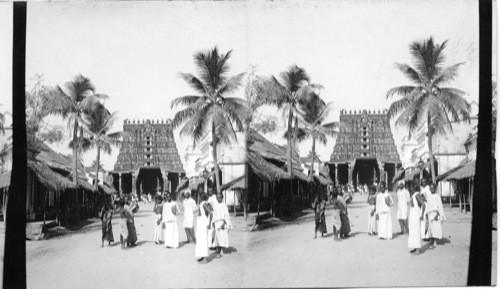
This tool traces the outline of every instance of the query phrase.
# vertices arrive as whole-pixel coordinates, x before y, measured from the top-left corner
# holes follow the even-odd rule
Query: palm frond
[[[439,85],[446,84],[454,80],[458,75],[458,71],[460,67],[460,66],[465,64],[465,62],[461,62],[456,64],[455,64],[444,69],[442,73],[433,80],[432,85]]]
[[[59,115],[65,118],[70,114],[74,112],[78,109],[76,102],[74,102],[72,98],[65,93],[59,85],[54,88],[48,88],[48,103],[47,107],[49,108],[49,114]]]
[[[92,83],[90,79],[80,74],[79,74],[74,77],[73,81],[66,82],[65,85],[69,93],[69,95],[72,99],[73,101],[77,103],[81,101],[87,96],[93,94],[95,91],[95,87]]]
[[[395,67],[399,70],[411,81],[416,84],[419,84],[423,82],[421,77],[417,71],[413,68],[410,66],[406,64],[401,64],[397,63],[396,62]]]
[[[283,81],[284,84],[288,91],[292,92],[296,92],[298,89],[304,85],[309,83],[310,79],[309,75],[307,73],[303,68],[299,67],[295,64],[291,66],[287,69],[287,70],[281,73],[280,72],[280,77]]]
[[[450,113],[453,121],[457,121],[461,120],[470,121],[470,115],[471,105],[467,102],[463,96],[467,95],[466,93],[460,90],[453,88],[449,88],[448,87],[440,89],[440,93],[438,98],[441,104],[446,110],[446,111]]]
[[[188,83],[189,86],[197,92],[203,95],[204,95],[208,94],[207,90],[205,86],[202,81],[192,74],[190,73],[179,73],[179,77],[183,79],[184,81]]]
[[[289,92],[274,76],[267,78],[262,78],[262,82],[260,83],[259,90],[263,92],[256,96],[255,102],[260,105],[272,105],[277,106],[278,109],[281,109],[285,103],[291,102],[291,96]]]
[[[193,104],[200,100],[200,99],[204,97],[201,96],[189,95],[185,96],[179,97],[171,101],[171,109],[179,105],[183,105],[188,106]]]
[[[240,73],[240,74],[233,76],[227,80],[223,87],[218,90],[218,95],[221,96],[232,94],[235,92],[242,86],[243,82],[243,78],[245,74],[246,73]]]
[[[174,128],[178,128],[181,125],[187,121],[196,114],[199,110],[203,110],[205,107],[214,104],[211,102],[207,102],[208,98],[200,98],[197,102],[182,110],[177,112],[175,115],[173,121],[172,119],[172,124]]]
[[[401,87],[396,87],[388,90],[386,97],[387,99],[393,97],[394,95],[398,95],[404,97],[406,97],[412,93],[417,87],[413,86],[399,86]]]

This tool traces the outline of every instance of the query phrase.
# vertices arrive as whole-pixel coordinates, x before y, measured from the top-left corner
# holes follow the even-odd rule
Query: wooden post
[[[234,216],[236,219],[236,200],[235,189],[233,189],[233,199],[234,197],[233,202],[234,212]]]
[[[121,179],[122,175],[121,173],[122,172],[118,173],[119,187],[119,191],[120,191],[119,193],[121,197],[123,197],[122,186],[122,177]]]
[[[450,181],[448,182],[449,184],[449,199],[450,211],[452,207],[451,197],[452,187],[452,186]]]

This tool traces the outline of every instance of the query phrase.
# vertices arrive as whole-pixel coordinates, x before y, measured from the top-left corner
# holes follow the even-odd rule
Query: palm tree
[[[227,96],[236,92],[242,84],[244,72],[231,77],[227,76],[229,67],[227,62],[231,55],[231,50],[224,54],[219,52],[216,46],[208,51],[195,52],[194,61],[198,69],[198,77],[189,73],[180,73],[180,77],[187,82],[198,95],[188,95],[177,98],[171,102],[171,108],[181,104],[188,107],[177,112],[172,123],[174,128],[183,125],[179,135],[191,136],[195,144],[202,139],[211,128],[212,148],[212,154],[215,170],[217,194],[220,190],[219,170],[217,156],[217,148],[218,144],[223,143],[227,144],[237,140],[236,131],[243,131],[243,122],[248,112],[248,108],[244,99]]]
[[[95,93],[95,88],[90,79],[81,75],[77,75],[72,81],[66,82],[64,86],[66,91],[59,86],[52,90],[50,100],[51,114],[59,115],[68,120],[68,127],[72,128],[72,143],[77,145],[72,145],[73,151],[73,182],[77,185],[77,165],[79,150],[82,146],[83,132],[83,128],[81,125],[83,122],[83,117],[91,113],[101,101],[107,99],[107,95]],[[77,135],[80,130],[80,139]]]
[[[293,149],[292,144],[292,137],[296,139],[297,137],[293,132],[292,123],[295,117],[299,114],[298,109],[300,101],[301,102],[310,94],[322,88],[322,86],[318,84],[311,84],[309,76],[304,69],[295,65],[293,65],[286,70],[279,74],[280,81],[273,76],[263,82],[263,93],[258,95],[258,101],[262,104],[274,105],[283,110],[284,117],[288,116],[287,129],[287,149],[288,173],[293,175],[292,164],[292,153]],[[296,119],[296,129],[298,124]]]
[[[452,131],[451,121],[470,121],[470,105],[464,98],[466,93],[458,89],[450,87],[442,87],[455,79],[458,74],[458,70],[463,62],[446,67],[442,66],[445,60],[443,51],[448,41],[436,45],[431,37],[423,42],[412,42],[409,47],[414,63],[414,67],[407,64],[396,64],[396,68],[400,70],[413,84],[392,88],[387,93],[387,99],[399,94],[402,98],[392,103],[388,112],[388,119],[397,118],[395,125],[408,127],[410,135],[414,132],[425,122],[427,129],[428,148],[430,157],[432,181],[436,183],[436,176],[432,146],[432,137],[437,134],[444,134],[448,131]]]
[[[87,125],[84,128],[90,142],[90,147],[97,149],[97,154],[95,162],[96,171],[95,176],[94,190],[97,190],[99,177],[100,161],[100,153],[101,149],[109,155],[112,151],[112,146],[119,146],[121,143],[122,132],[117,132],[109,133],[117,117],[116,116],[117,112],[111,113],[100,103],[95,111],[85,117]]]

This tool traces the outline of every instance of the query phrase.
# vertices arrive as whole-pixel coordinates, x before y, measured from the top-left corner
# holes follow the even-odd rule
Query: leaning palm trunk
[[[98,144],[97,149],[96,166],[96,173],[95,177],[94,190],[97,191],[99,178],[98,176],[99,172],[100,160],[100,147]]]
[[[434,158],[432,142],[432,134],[430,134],[430,116],[429,114],[427,123],[428,127],[428,146],[430,159],[431,175],[432,179],[432,183],[436,184],[436,175],[434,163]]]
[[[290,109],[288,121],[288,135],[287,139],[288,145],[287,155],[288,167],[288,172],[291,177],[292,175],[292,167],[293,169],[292,160],[293,147],[292,136],[291,132],[292,130],[293,113]],[[288,199],[289,205],[291,204],[292,188],[290,187],[288,191]],[[283,208],[281,204],[280,209]]]
[[[311,190],[314,179],[314,165],[315,147],[315,140],[314,134],[312,138],[312,143],[311,166],[311,172],[309,178],[310,176],[310,194],[312,193]]]
[[[215,174],[216,186],[217,194],[221,193],[220,189],[219,170],[217,156],[217,147],[215,137],[215,122],[213,122],[212,125],[212,135],[213,155],[213,159],[215,170]]]

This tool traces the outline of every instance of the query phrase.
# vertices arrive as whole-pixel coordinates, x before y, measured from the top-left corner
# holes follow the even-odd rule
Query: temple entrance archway
[[[152,196],[156,195],[157,190],[164,191],[164,185],[162,173],[160,167],[142,167],[139,171],[136,181],[136,191],[139,196],[142,194],[146,195],[150,193]]]
[[[378,166],[377,159],[371,158],[373,159],[356,159],[352,175],[353,175],[352,179],[354,188],[357,188],[358,185],[365,185],[372,186],[375,182],[379,182],[380,178],[380,171]]]

